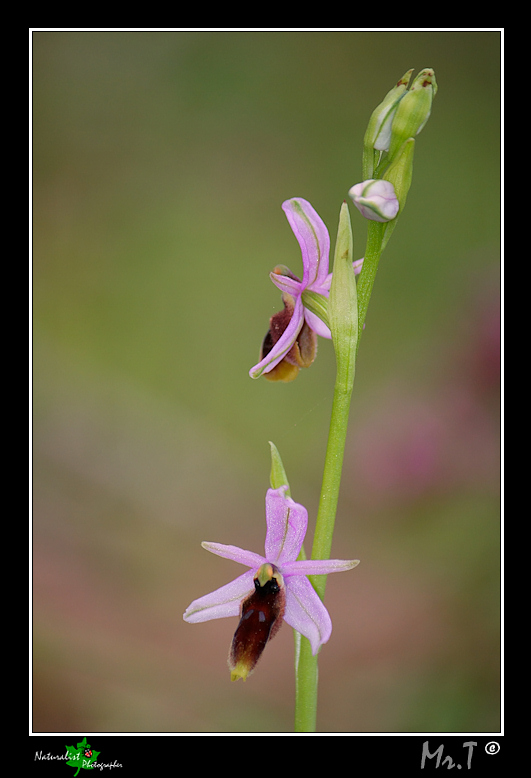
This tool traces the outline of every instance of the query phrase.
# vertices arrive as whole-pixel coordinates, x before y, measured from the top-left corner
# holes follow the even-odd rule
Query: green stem
[[[312,559],[328,559],[330,555],[342,470],[352,387],[346,388],[341,380],[336,380],[329,435],[324,468],[323,480],[312,553]],[[316,724],[318,677],[318,656],[312,656],[310,642],[301,636],[298,652],[296,679],[295,732],[314,732]],[[310,576],[311,582],[319,595],[323,600],[326,586],[326,576]]]
[[[316,732],[316,727],[318,676],[317,656],[312,655],[311,646],[308,639],[295,632],[295,677],[296,681],[295,700],[295,732]]]
[[[352,234],[348,206],[344,202],[341,209],[334,261],[334,270],[328,305],[328,316],[336,358],[336,377],[328,441],[325,458],[322,487],[312,551],[312,559],[329,559],[341,478],[350,404],[354,379],[356,347],[358,324],[356,282],[352,266],[353,258]],[[296,693],[295,732],[315,732],[316,723],[318,678],[318,657],[312,655],[310,643],[305,637],[296,638]],[[311,576],[310,580],[319,596],[323,600],[327,576]]]
[[[337,370],[322,485],[311,559],[328,559],[330,555],[340,486],[355,368],[355,359],[378,265],[384,243],[385,223],[369,222],[365,259],[358,283],[349,278],[354,285],[351,296],[353,306],[350,327],[345,328],[343,337],[334,337],[334,309],[330,309],[334,347],[336,352]],[[296,635],[296,683],[295,732],[314,732],[316,725],[318,681],[318,656],[312,656],[310,643],[306,638]],[[338,269],[338,255],[352,265],[352,238],[348,234],[350,221],[341,241],[341,219],[334,265],[334,277]],[[323,599],[326,586],[326,576],[310,576],[310,580],[319,596]],[[340,297],[346,285],[337,276],[336,290],[331,289],[331,297],[338,299],[337,310],[341,305]]]
[[[330,555],[339,492],[346,439],[352,389],[352,385],[345,387],[338,377],[335,387],[328,442],[327,446],[321,493],[317,517],[312,553],[312,559],[328,559]],[[326,581],[326,576],[312,576],[311,581],[322,600],[324,596]]]

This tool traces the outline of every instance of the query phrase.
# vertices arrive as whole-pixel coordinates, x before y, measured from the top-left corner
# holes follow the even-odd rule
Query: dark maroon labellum
[[[295,379],[301,367],[309,367],[315,359],[317,348],[317,337],[314,331],[304,322],[291,349],[277,365],[269,371],[263,374],[267,380],[289,382]],[[261,360],[267,356],[284,333],[290,322],[294,311],[295,301],[291,295],[283,293],[282,298],[285,308],[273,315],[270,320],[270,327],[262,343],[260,355]]]
[[[255,667],[267,643],[278,631],[281,625],[285,606],[285,593],[282,578],[274,566],[269,564],[262,566],[260,572],[262,581],[266,575],[271,576],[261,585],[259,577],[254,578],[255,591],[242,602],[240,620],[233,639],[229,655],[229,666],[231,670],[231,679],[236,680],[241,677],[245,680]]]

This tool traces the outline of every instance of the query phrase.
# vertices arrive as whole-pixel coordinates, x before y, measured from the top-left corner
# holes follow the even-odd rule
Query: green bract
[[[333,273],[328,306],[328,316],[333,343],[337,361],[338,379],[340,374],[346,385],[351,385],[353,381],[358,329],[357,290],[352,258],[353,254],[353,239],[348,204],[344,202],[341,208],[335,252]]]
[[[288,479],[284,467],[283,463],[277,448],[273,442],[269,441],[271,450],[271,466],[270,483],[272,489],[277,489],[283,486],[286,486],[286,493],[289,498],[290,495],[290,491]]]
[[[399,205],[399,210],[397,216],[402,212],[405,205],[412,178],[413,160],[415,142],[414,138],[409,138],[403,145],[393,161],[384,174],[384,179],[393,184],[395,192]],[[382,245],[382,251],[388,241],[393,230],[396,225],[397,217],[386,225]]]

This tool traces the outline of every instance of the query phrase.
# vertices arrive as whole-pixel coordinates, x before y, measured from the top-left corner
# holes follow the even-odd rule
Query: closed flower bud
[[[388,148],[388,162],[390,162],[408,139],[416,136],[422,129],[430,116],[433,98],[438,90],[434,72],[430,67],[421,71],[414,80],[410,88],[398,103],[392,122],[390,144]]]
[[[406,92],[413,69],[409,69],[389,92],[372,114],[365,134],[364,141],[363,174],[365,178],[371,178],[374,170],[375,151],[386,151],[389,147],[391,136],[391,125],[399,102]]]
[[[361,183],[354,185],[349,191],[349,195],[358,209],[364,217],[370,220],[381,222],[387,222],[395,218],[399,209],[399,203],[392,183],[388,181],[380,179],[370,179]]]

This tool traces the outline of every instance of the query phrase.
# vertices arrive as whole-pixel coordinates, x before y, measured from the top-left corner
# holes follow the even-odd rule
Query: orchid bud
[[[428,68],[421,71],[414,80],[410,88],[397,105],[392,122],[390,144],[388,148],[388,162],[392,160],[405,142],[419,133],[425,125],[430,115],[433,98],[438,90],[433,69]]]
[[[360,212],[367,219],[379,222],[387,222],[395,218],[399,209],[399,203],[392,183],[382,179],[370,179],[361,183],[354,185],[349,191],[349,195]]]
[[[404,75],[388,93],[384,99],[372,113],[364,138],[363,167],[363,175],[366,179],[373,177],[375,160],[375,151],[386,151],[389,147],[391,136],[391,125],[399,102],[406,92],[413,69],[409,69]]]

